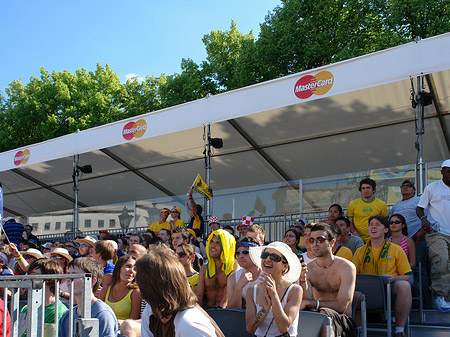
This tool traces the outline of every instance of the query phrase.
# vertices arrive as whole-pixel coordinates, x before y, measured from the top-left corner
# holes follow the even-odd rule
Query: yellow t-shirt
[[[196,272],[195,273],[188,276],[187,277],[189,283],[192,290],[194,290],[194,287],[197,286],[199,279],[199,274],[200,273]]]
[[[340,246],[340,247],[336,254],[334,255],[336,256],[344,258],[351,262],[352,262],[353,255],[352,251],[348,248],[343,246]]]
[[[152,230],[153,232],[157,233],[162,229],[170,229],[170,225],[167,221],[161,224],[160,225],[159,221],[151,224],[148,229]]]
[[[375,274],[380,275],[389,274],[395,276],[410,274],[412,271],[406,254],[400,246],[391,243],[387,252],[386,257],[383,262],[379,264],[380,254],[382,247],[376,248],[372,246],[368,246],[369,242],[365,245],[360,247],[356,250],[352,260],[356,267],[357,274]],[[367,249],[371,250],[371,254],[366,254]]]
[[[351,201],[347,210],[347,217],[353,219],[353,224],[360,237],[362,238],[364,242],[366,242],[371,239],[368,234],[368,220],[371,216],[375,215],[379,215],[388,216],[388,211],[387,206],[385,202],[375,198],[370,202],[366,202],[361,198]]]
[[[180,219],[179,219],[175,221],[174,226],[175,227],[180,227],[185,228],[185,223]]]

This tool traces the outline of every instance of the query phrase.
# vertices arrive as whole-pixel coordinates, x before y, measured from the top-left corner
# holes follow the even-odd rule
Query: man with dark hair
[[[23,234],[25,231],[25,229],[23,225],[19,223],[17,223],[13,217],[7,217],[4,224],[3,225],[3,229],[7,236],[10,242],[16,244],[17,246],[22,239],[23,239]],[[3,241],[6,244],[8,244],[8,241],[5,236],[3,232],[2,231]]]
[[[434,307],[440,311],[450,311],[450,217],[450,158],[441,164],[441,171],[442,179],[436,181],[426,186],[418,204],[416,209],[416,213],[422,224],[422,228],[427,234],[426,239],[431,265],[431,290],[436,297],[434,301]],[[428,207],[429,212],[427,216],[424,209]]]
[[[162,228],[158,233],[158,236],[163,242],[165,244],[170,247],[171,247],[171,234],[170,230]]]
[[[92,276],[92,291],[90,300],[91,306],[91,318],[97,318],[99,321],[99,336],[118,336],[118,321],[111,307],[99,299],[95,297],[95,293],[99,287],[102,281],[103,273],[102,266],[92,259],[86,258],[78,258],[72,260],[69,264],[68,274],[81,274],[90,273]],[[82,279],[74,279],[74,291],[73,295],[74,299],[73,318],[74,320],[81,317],[81,307],[83,295]],[[59,322],[59,337],[64,337],[69,336],[69,311],[66,311],[61,318]]]
[[[25,226],[25,231],[23,234],[23,238],[28,241],[32,242],[36,244],[36,247],[31,247],[34,248],[39,249],[41,244],[39,238],[35,235],[32,233],[33,229],[32,225],[28,224],[26,225]]]
[[[351,318],[352,308],[352,303],[356,280],[356,272],[355,267],[349,260],[332,255],[332,248],[335,242],[334,233],[330,225],[323,223],[318,223],[311,226],[311,232],[308,240],[315,259],[307,265],[307,268],[303,268],[300,277],[300,284],[303,289],[303,299],[301,305],[301,309],[316,310],[327,315],[331,318],[334,332],[333,336],[357,336],[357,331],[356,326]]]
[[[250,238],[250,237],[256,239],[260,246],[263,246],[265,241],[265,233],[264,229],[260,226],[256,224],[253,224],[248,227],[246,232],[245,237]]]
[[[392,292],[394,300],[396,322],[395,333],[395,337],[405,337],[404,328],[410,312],[412,300],[410,281],[412,271],[406,254],[400,246],[390,242],[385,237],[389,230],[388,219],[380,215],[374,215],[369,218],[369,232],[370,240],[363,246],[357,249],[352,260],[355,265],[358,274],[373,274],[382,275],[390,279],[392,287]]]
[[[361,179],[358,190],[361,192],[361,198],[351,201],[347,210],[347,216],[350,221],[350,229],[351,233],[360,237],[366,242],[370,239],[368,233],[368,220],[370,216],[379,214],[384,216],[388,216],[388,212],[386,203],[374,197],[374,193],[376,192],[376,182],[370,178]]]
[[[142,236],[140,234],[136,233],[132,233],[130,236],[129,242],[130,240],[129,244],[142,244]]]
[[[203,209],[200,205],[196,204],[193,198],[193,190],[189,189],[187,193],[190,205],[190,208],[186,199],[185,204],[188,213],[190,216],[190,221],[187,227],[188,228],[194,230],[195,234],[200,239],[204,232],[204,220],[201,214],[202,214]]]
[[[341,230],[341,234],[339,242],[343,246],[349,248],[352,252],[353,255],[356,250],[356,249],[364,245],[364,244],[363,240],[359,237],[351,234],[350,230],[349,232],[350,223],[349,219],[345,217],[338,217],[336,220],[336,225],[338,225]]]

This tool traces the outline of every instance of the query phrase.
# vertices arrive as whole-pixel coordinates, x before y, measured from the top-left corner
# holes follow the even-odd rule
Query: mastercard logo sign
[[[130,122],[126,124],[123,128],[122,134],[124,139],[129,140],[133,139],[134,138],[139,138],[141,137],[145,134],[147,127],[146,121],[143,119],[141,119],[135,122]]]
[[[23,165],[27,163],[30,157],[30,152],[27,148],[26,150],[20,151],[17,152],[14,157],[14,163],[16,166]]]
[[[321,71],[314,76],[310,75],[306,75],[300,78],[296,83],[294,89],[294,94],[300,99],[306,99],[310,97],[314,94],[319,95],[323,95],[329,91],[332,87],[334,82],[334,77],[331,72],[325,71]]]

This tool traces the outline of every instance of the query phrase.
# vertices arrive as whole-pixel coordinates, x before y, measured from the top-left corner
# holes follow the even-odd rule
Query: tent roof
[[[73,155],[80,154],[80,165],[91,164],[94,172],[80,179],[79,205],[83,207],[179,195],[184,194],[197,173],[204,173],[203,142],[204,125],[211,123],[211,135],[224,139],[224,148],[215,150],[212,159],[211,185],[214,190],[286,181],[416,163],[415,111],[410,104],[411,77],[417,90],[416,76],[425,75],[426,89],[434,94],[435,102],[425,108],[424,161],[438,161],[449,157],[448,136],[450,97],[450,33],[448,33],[316,69],[270,81],[94,128],[0,154],[0,181],[3,185],[5,215],[28,215],[73,208],[72,181]],[[308,90],[299,86],[315,82],[318,86],[309,98],[300,98],[295,94],[306,95]]]

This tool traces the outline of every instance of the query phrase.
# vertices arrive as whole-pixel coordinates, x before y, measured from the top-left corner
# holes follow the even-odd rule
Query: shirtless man
[[[233,236],[222,229],[218,229],[212,233],[208,238],[206,249],[208,257],[208,263],[203,265],[200,270],[199,282],[195,290],[199,304],[203,306],[204,296],[206,293],[205,307],[226,307],[227,301],[226,291],[228,275],[237,269],[237,265],[234,258],[235,248],[235,240]]]
[[[300,278],[300,283],[304,291],[301,310],[316,310],[329,316],[332,320],[333,330],[334,336],[357,336],[356,326],[351,318],[351,306],[355,289],[356,275],[356,268],[350,261],[333,255],[332,252],[332,247],[335,241],[333,231],[329,225],[324,223],[319,223],[312,226],[309,241],[313,253],[316,259],[308,264],[307,269],[307,275],[303,269]]]
[[[229,275],[227,286],[227,308],[243,308],[243,302],[246,298],[247,289],[255,283],[260,273],[260,269],[253,263],[250,257],[249,252],[250,247],[256,247],[260,245],[258,241],[250,236],[239,240],[236,245],[236,260],[241,268]]]

